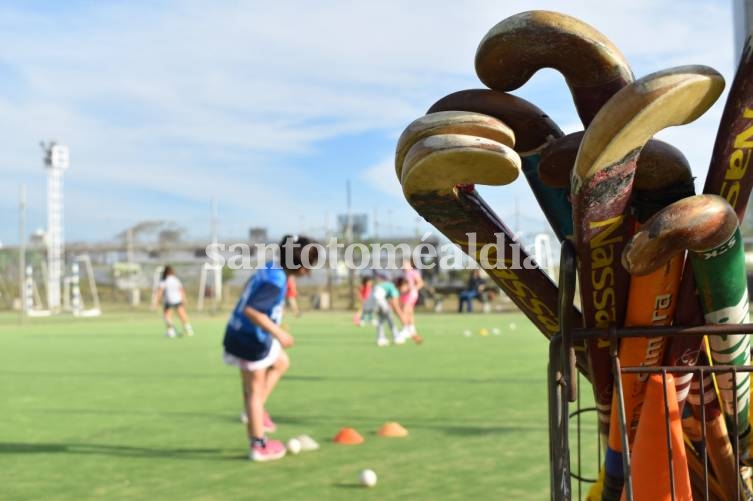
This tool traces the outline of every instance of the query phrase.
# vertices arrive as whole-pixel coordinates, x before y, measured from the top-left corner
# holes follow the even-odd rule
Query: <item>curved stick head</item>
[[[523,156],[529,153],[538,152],[550,139],[562,137],[563,133],[553,120],[538,107],[526,100],[506,93],[487,89],[470,89],[456,92],[443,97],[431,106],[427,113],[454,110],[481,113],[494,117],[508,125],[515,132],[515,150]]]
[[[682,183],[692,182],[692,171],[685,155],[677,148],[670,144],[660,140],[650,139],[643,148],[638,159],[637,170],[633,189],[644,191],[653,191],[662,190]]]
[[[421,139],[434,135],[447,134],[461,134],[486,138],[496,141],[509,147],[513,147],[515,143],[515,137],[513,132],[507,125],[492,117],[479,113],[460,111],[444,111],[435,113],[430,113],[415,120],[406,128],[399,138],[396,149],[395,162],[396,173],[399,180],[401,179],[405,156],[410,148]]]
[[[542,110],[526,100],[498,91],[477,89],[457,92],[444,97],[432,106],[429,111],[456,109],[481,112],[495,117],[511,127],[516,137],[515,150],[520,154],[523,165],[523,172],[545,216],[560,241],[572,233],[571,207],[564,190],[548,188],[539,181],[538,170],[541,149],[551,140],[562,136],[562,131]]]
[[[682,152],[673,146],[660,140],[651,139],[644,146],[638,159],[634,185],[635,190],[655,191],[664,189],[681,183],[692,182],[692,174],[687,160]],[[539,168],[539,174],[542,182],[548,186],[562,188],[569,188],[572,171],[585,131],[580,131],[566,135],[562,138],[552,141],[542,150]]]
[[[541,153],[541,158],[539,166],[539,175],[542,182],[548,186],[558,188],[569,188],[571,172],[585,131],[578,131],[552,141],[545,146]]]
[[[669,144],[658,140],[653,139],[648,141],[642,150],[637,163],[637,168],[633,188],[632,211],[635,218],[639,223],[643,223],[660,210],[681,199],[694,195],[695,189],[691,168],[685,156],[680,150]]]
[[[738,219],[734,210],[724,198],[714,195],[698,195],[681,199],[658,212],[645,223],[641,230],[630,239],[622,254],[622,265],[633,275],[645,275],[663,266],[675,255],[686,250],[700,252],[714,248],[727,241],[738,226]]]
[[[477,75],[484,84],[493,89],[504,91],[512,91],[522,86],[541,68],[552,68],[562,73],[570,88],[581,120],[587,126],[603,104],[619,89],[633,80],[632,72],[624,56],[605,36],[589,25],[573,17],[551,11],[528,11],[510,17],[497,24],[483,38],[476,52],[475,64]]]
[[[586,131],[578,153],[571,181],[572,193],[577,193],[585,181],[613,166],[625,163],[628,157],[637,154],[650,137],[666,127],[685,124],[697,119],[717,100],[725,85],[721,75],[709,67],[697,65],[672,68],[651,74],[628,85],[613,96],[602,108]]]
[[[415,143],[406,154],[401,181],[406,199],[417,193],[440,192],[449,192],[454,190],[457,185],[481,184],[488,185],[505,185],[514,181],[519,176],[521,165],[520,157],[509,147],[492,140],[473,136],[454,134],[443,134],[424,138]]]

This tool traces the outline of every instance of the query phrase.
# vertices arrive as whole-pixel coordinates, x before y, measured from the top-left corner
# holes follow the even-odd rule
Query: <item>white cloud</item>
[[[38,139],[56,137],[71,144],[73,167],[67,176],[85,178],[112,188],[119,184],[167,191],[200,202],[208,187],[242,208],[254,183],[265,183],[258,197],[271,203],[291,196],[286,181],[296,176],[323,190],[314,172],[302,173],[297,161],[315,151],[335,159],[337,152],[326,150],[323,142],[375,131],[397,137],[400,130],[443,94],[479,85],[472,66],[476,46],[486,31],[508,15],[531,8],[528,1],[475,1],[461,5],[426,2],[239,2],[235,3],[177,2],[157,5],[96,3],[76,5],[65,11],[24,10],[23,4],[0,7],[0,81],[5,70],[14,76],[0,84],[0,116],[2,120],[0,174],[17,177],[40,171]],[[727,3],[693,2],[693,8],[674,0],[590,1],[574,2],[541,1],[536,7],[564,11],[588,22],[610,37],[632,62],[637,75],[678,64],[701,63],[713,66],[732,79],[731,15]],[[539,104],[568,131],[578,129],[570,98],[562,80],[550,73],[536,76],[519,94]],[[722,103],[697,125],[666,133],[672,142],[686,151],[699,177],[704,176]],[[364,158],[387,158],[380,163],[348,163],[378,190],[403,199],[392,168],[391,149]],[[294,223],[302,210],[311,213],[326,210],[325,203],[306,198],[309,207],[278,208],[265,214],[269,225]],[[85,203],[69,200],[69,211],[82,221],[86,217]],[[93,192],[86,203],[109,207],[115,204]],[[13,233],[0,235],[10,242]]]
[[[367,168],[363,171],[361,176],[364,180],[375,188],[386,194],[400,199],[404,199],[403,193],[396,175],[394,156],[392,155]]]

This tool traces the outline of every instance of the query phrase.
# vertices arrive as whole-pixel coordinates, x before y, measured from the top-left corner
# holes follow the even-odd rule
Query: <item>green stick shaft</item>
[[[706,324],[739,324],[748,322],[749,314],[749,303],[746,279],[744,252],[741,234],[738,228],[726,242],[713,249],[702,252],[689,252],[703,308]],[[732,374],[717,374],[717,381],[725,413],[730,419],[734,419],[734,399],[737,398],[737,419],[739,435],[746,435],[749,428],[750,374],[746,372],[738,372],[736,378],[737,384],[735,388]],[[750,364],[750,335],[709,336],[712,359],[715,364],[726,365],[745,366]]]

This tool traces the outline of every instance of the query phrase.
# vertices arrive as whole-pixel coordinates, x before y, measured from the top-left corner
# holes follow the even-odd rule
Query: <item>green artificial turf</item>
[[[290,352],[292,366],[267,405],[280,430],[273,436],[285,439],[305,432],[321,443],[321,449],[265,464],[248,462],[245,429],[237,419],[241,409],[240,382],[236,370],[221,364],[221,342],[225,316],[194,316],[195,337],[166,339],[158,313],[115,312],[95,319],[52,318],[32,319],[19,326],[10,314],[0,318],[0,498],[5,499],[335,499],[463,499],[548,499],[549,491],[546,372],[547,342],[521,314],[419,314],[417,323],[426,343],[376,348],[373,327],[356,328],[347,313],[308,313],[300,319],[287,319],[297,344]],[[361,446],[334,445],[330,439],[344,426],[355,427],[366,439]],[[405,439],[378,438],[375,430],[386,421],[398,421],[410,431]],[[358,472],[365,467],[377,471],[379,484],[371,490],[357,486]],[[583,416],[586,441],[594,442],[593,413]]]

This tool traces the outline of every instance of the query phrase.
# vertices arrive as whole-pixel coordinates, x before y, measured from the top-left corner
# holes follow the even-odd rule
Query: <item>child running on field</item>
[[[372,311],[376,313],[377,319],[377,333],[376,344],[380,347],[388,346],[390,344],[384,332],[385,324],[389,328],[394,344],[405,344],[405,339],[398,331],[393,321],[391,313],[394,311],[400,320],[401,324],[405,325],[405,321],[403,313],[398,300],[401,292],[406,292],[408,285],[404,278],[398,278],[395,284],[389,281],[386,274],[382,272],[375,272],[376,284],[372,287],[372,292],[364,306],[364,311]]]
[[[280,441],[268,439],[266,433],[272,433],[276,427],[266,410],[266,402],[280,379],[289,367],[289,358],[284,350],[293,346],[294,338],[280,326],[285,300],[288,276],[303,276],[309,272],[304,263],[317,262],[317,249],[307,237],[285,236],[280,245],[280,259],[267,262],[262,269],[258,270],[246,285],[238,303],[232,313],[227,325],[223,342],[225,363],[239,368],[242,382],[244,404],[247,417],[247,430],[251,461],[268,461],[278,459],[285,455],[285,447]]]
[[[153,307],[156,308],[159,303],[164,299],[163,308],[163,318],[167,328],[165,336],[169,338],[175,338],[177,334],[172,321],[172,310],[175,310],[183,326],[185,334],[191,337],[194,333],[185,309],[185,290],[182,283],[177,277],[172,267],[168,265],[163,268],[161,281],[153,299]]]

